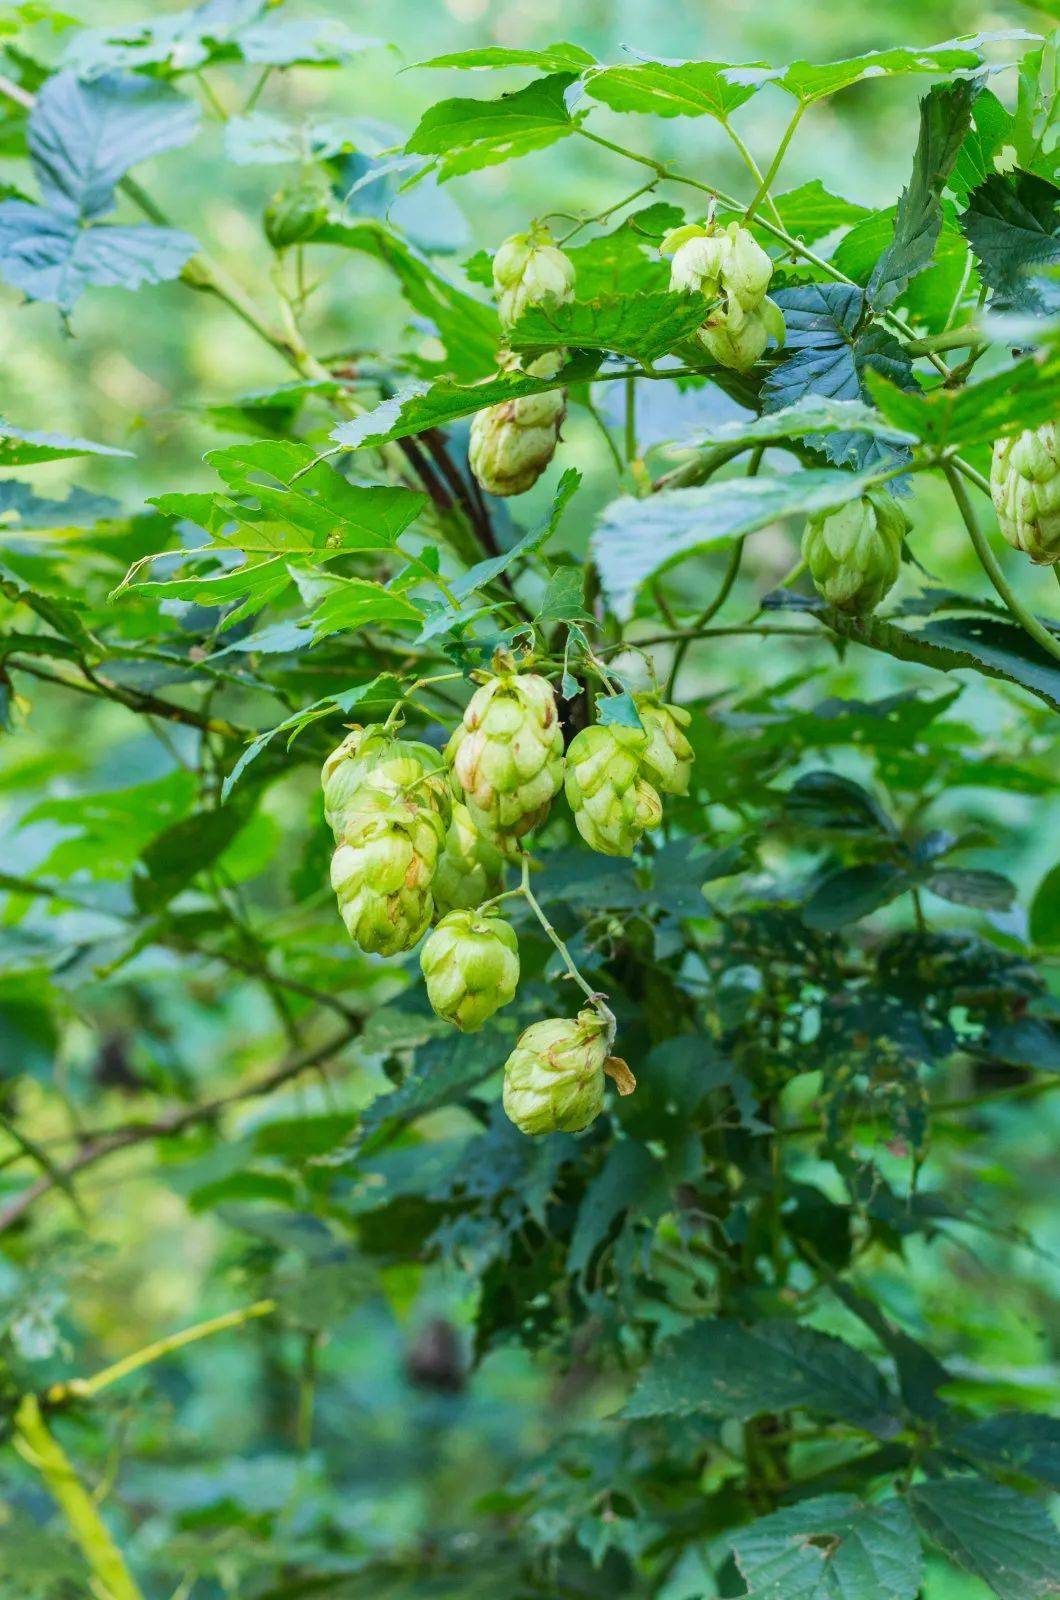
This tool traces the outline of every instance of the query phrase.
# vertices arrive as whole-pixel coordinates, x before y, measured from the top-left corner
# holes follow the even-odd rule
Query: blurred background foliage
[[[384,1249],[369,1281],[310,1273],[316,1177],[304,1141],[307,1116],[333,1127],[389,1085],[382,1069],[387,1041],[367,1041],[342,1086],[310,1079],[242,1113],[223,1144],[208,1130],[116,1157],[77,1187],[89,1225],[55,1195],[0,1263],[0,1335],[34,1385],[116,1359],[169,1329],[254,1297],[264,1274],[297,1262],[291,1297],[341,1295],[326,1341],[263,1321],[195,1347],[123,1388],[110,1404],[108,1442],[87,1428],[77,1442],[105,1487],[116,1453],[136,1458],[123,1475],[123,1506],[139,1520],[128,1550],[143,1569],[164,1549],[153,1597],[322,1594],[284,1586],[283,1567],[310,1550],[318,1572],[375,1551],[394,1564],[389,1589],[377,1569],[372,1595],[403,1595],[402,1553],[483,1540],[483,1597],[503,1582],[507,1517],[519,1511],[520,1484],[539,1490],[532,1530],[546,1546],[554,1528],[596,1516],[601,1483],[627,1485],[609,1514],[621,1520],[640,1494],[636,1460],[608,1461],[609,1435],[592,1427],[616,1407],[622,1386],[554,1369],[524,1349],[493,1349],[469,1378],[467,1334],[476,1284],[449,1268],[421,1268]],[[375,120],[406,133],[432,97],[484,91],[460,76],[402,70],[412,61],[489,42],[535,46],[566,37],[611,60],[627,44],[661,55],[735,61],[817,59],[1043,20],[1028,7],[963,0],[889,0],[885,3],[624,0],[362,0],[358,8],[305,2],[299,14],[332,16],[383,41],[342,70],[275,73],[259,109]],[[38,467],[36,492],[60,498],[72,484],[134,510],[148,495],[210,481],[202,452],[233,437],[202,404],[286,380],[287,370],[224,306],[173,283],[139,292],[91,291],[65,327],[53,309],[0,286],[2,411],[16,426],[86,436],[133,450],[134,457]],[[993,1382],[999,1399],[1033,1411],[1054,1404],[1060,1228],[1055,1196],[1060,1097],[1041,1099],[1032,1118],[1000,1101],[973,1120],[941,1124],[922,1181],[958,1206],[966,1188],[989,1194],[992,1229],[909,1240],[906,1271],[874,1267],[877,1295],[967,1377]],[[5,1073],[25,1073],[17,1110],[43,1140],[128,1117],[145,1085],[200,1094],[267,1068],[283,1034],[259,987],[153,948],[113,986],[86,968],[68,983],[68,1009],[49,1023],[13,959],[0,968],[0,1053]],[[18,872],[62,872],[62,832],[81,791],[178,782],[183,730],[161,742],[112,704],[88,709],[42,689],[18,738],[0,752],[0,837],[18,838]],[[244,69],[213,68],[204,134],[193,147],[137,170],[139,179],[255,295],[269,293],[259,216],[284,167],[231,164],[217,107],[239,108],[253,80]],[[604,154],[561,146],[412,197],[413,219],[460,263],[555,203],[575,212],[626,186]],[[909,172],[919,81],[862,84],[812,113],[785,167],[783,188],[814,178],[865,203],[889,204]],[[1049,785],[977,788],[967,775],[935,806],[935,825],[987,831],[975,863],[1009,874],[1026,900],[1055,858],[1058,809]],[[283,905],[289,875],[322,873],[326,847],[312,769],[277,787],[225,866],[257,904]],[[334,250],[306,328],[317,353],[394,348],[410,314],[381,265]],[[34,1530],[38,1493],[24,1483],[0,1511],[0,1592],[14,1600],[83,1595],[80,1562],[58,1539],[42,1544]],[[964,689],[957,714],[986,765],[996,744],[1055,772],[1056,742],[1037,703],[979,680]],[[700,652],[688,678],[697,695],[780,687],[797,660],[778,639],[769,648],[733,641],[717,662]],[[642,146],[663,157],[680,144],[683,165],[743,193],[743,172],[714,124],[637,121]],[[592,511],[610,494],[608,461],[590,417],[573,411],[563,458],[587,476],[560,542],[581,552]],[[822,650],[814,692],[868,698],[923,683],[923,673],[867,651],[841,661]],[[943,583],[975,587],[974,556],[926,494],[918,498],[916,551]],[[138,816],[120,810],[93,820],[96,876],[128,874]],[[463,1131],[461,1111],[440,1111],[377,1180],[393,1184],[400,1235],[401,1154],[420,1165]],[[750,595],[791,566],[793,547],[779,534],[754,540],[741,580]],[[766,91],[741,129],[757,149],[772,151],[787,113]],[[935,1565],[925,1591],[930,1600],[981,1600],[985,1586]],[[134,0],[85,1],[76,21],[110,26],[143,13]],[[62,51],[65,33],[46,20],[17,36],[46,61]],[[675,1569],[662,1600],[686,1600],[706,1591],[690,1560]],[[565,1460],[560,1440],[577,1419],[600,1454]],[[555,485],[553,473],[517,509],[521,525],[532,525]],[[393,981],[365,962],[358,999],[385,994]],[[1029,568],[1016,576],[1032,605],[1045,579]],[[642,441],[673,426],[643,410]],[[875,1152],[882,1171],[908,1157],[898,1145]],[[587,1561],[584,1594],[606,1593],[606,1570],[592,1578]],[[294,1452],[315,1406],[312,1450]],[[261,1214],[251,1202],[271,1196],[288,1209]],[[359,956],[343,947],[344,983]],[[440,1558],[435,1595],[450,1594]],[[644,405],[680,405],[653,392]],[[821,1176],[808,1153],[801,1176]]]

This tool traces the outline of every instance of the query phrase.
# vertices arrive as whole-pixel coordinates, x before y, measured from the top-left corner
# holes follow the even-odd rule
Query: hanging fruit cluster
[[[395,955],[412,949],[429,931],[419,958],[430,1003],[438,1016],[472,1033],[515,997],[521,973],[517,935],[496,904],[519,893],[541,915],[529,886],[521,840],[544,822],[557,795],[565,789],[578,832],[591,848],[608,855],[630,856],[642,834],[662,821],[662,796],[687,794],[692,764],[687,712],[646,691],[633,697],[641,725],[598,723],[575,735],[566,751],[550,680],[499,651],[491,672],[475,690],[443,754],[379,725],[354,729],[329,756],[322,771],[325,816],[336,837],[331,876],[343,920],[353,940],[370,954]],[[611,1054],[616,1022],[602,998],[585,987],[590,1001],[574,1019],[557,1018],[533,1024],[522,1033],[505,1067],[504,1108],[523,1132],[579,1131],[602,1110],[606,1074],[627,1094],[635,1084],[627,1066]],[[504,891],[505,865],[522,857],[523,888]]]

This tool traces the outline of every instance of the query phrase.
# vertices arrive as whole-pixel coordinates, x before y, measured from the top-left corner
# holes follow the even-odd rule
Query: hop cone
[[[1056,423],[1047,423],[1035,430],[1027,430],[1014,438],[1000,439],[994,443],[991,474],[991,491],[1002,534],[1011,545],[1027,554],[1036,564],[1055,564],[1060,562],[1060,430]]]
[[[355,728],[327,758],[321,772],[326,821],[340,840],[351,817],[366,801],[371,805],[375,796],[407,796],[448,819],[451,801],[441,754],[423,742],[401,740],[378,725]]]
[[[521,1034],[504,1067],[503,1107],[510,1120],[527,1135],[555,1132],[576,1132],[588,1126],[599,1114],[604,1104],[604,1066],[608,1059],[612,1034],[609,1025],[595,1009],[585,1008],[576,1019],[549,1019],[532,1025]]]
[[[493,261],[493,278],[501,320],[506,327],[511,326],[529,305],[559,305],[570,301],[574,294],[575,270],[569,258],[553,244],[551,232],[546,228],[536,228],[530,232],[511,236],[498,248]]]
[[[566,391],[558,389],[499,403],[476,413],[472,422],[468,462],[474,475],[485,491],[501,498],[523,493],[535,483],[554,456],[566,410]],[[563,352],[548,352],[531,363],[525,370],[532,376],[551,377],[560,369]]]
[[[434,909],[431,885],[444,838],[444,823],[439,813],[406,797],[392,798],[378,793],[366,795],[356,811],[348,817],[343,837],[332,858],[331,881],[338,898],[340,913],[351,937],[363,950],[389,956],[412,948],[429,926]]]
[[[444,917],[426,941],[420,959],[430,1004],[437,1014],[465,1032],[477,1031],[494,1012],[511,1002],[516,993],[520,972],[517,938],[510,925],[500,916],[468,910],[455,910]]]
[[[277,250],[285,250],[310,238],[326,219],[328,210],[328,194],[326,190],[315,185],[306,183],[278,190],[267,203],[263,215],[263,228],[269,243]]]
[[[592,849],[610,856],[630,856],[643,831],[658,826],[662,815],[661,799],[653,786],[641,775],[643,759],[649,743],[645,730],[618,725],[594,724],[577,734],[567,750],[565,790],[579,832]]]
[[[684,732],[691,722],[690,713],[680,707],[664,703],[655,694],[639,693],[633,697],[647,736],[647,745],[640,758],[640,768],[643,775],[662,794],[682,796],[687,794],[694,756],[692,748]]]
[[[563,743],[553,691],[548,681],[535,674],[504,670],[475,692],[445,752],[476,828],[498,841],[512,841],[543,822],[551,801],[562,785]]]
[[[873,493],[830,514],[819,514],[808,521],[801,548],[821,597],[837,608],[857,614],[869,614],[895,583],[899,572],[902,541],[909,525],[899,505],[889,495]]]
[[[505,857],[492,841],[480,832],[468,807],[460,801],[453,803],[451,818],[432,886],[436,910],[443,915],[455,910],[475,908],[502,890],[504,878]]]
[[[662,250],[673,250],[670,286],[673,291],[701,293],[712,305],[697,336],[720,365],[746,371],[762,355],[771,336],[780,345],[784,339],[784,319],[778,307],[765,296],[773,271],[773,262],[748,231],[734,222],[722,229],[715,226],[681,228],[663,240]]]

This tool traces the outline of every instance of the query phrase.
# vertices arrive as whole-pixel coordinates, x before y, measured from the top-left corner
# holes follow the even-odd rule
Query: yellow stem
[[[70,1460],[45,1424],[36,1395],[26,1394],[20,1401],[15,1418],[15,1444],[19,1452],[31,1467],[38,1472],[61,1510],[73,1538],[81,1550],[93,1575],[93,1590],[100,1600],[144,1600],[143,1594],[130,1573],[122,1555],[103,1521],[95,1501],[80,1481]]]

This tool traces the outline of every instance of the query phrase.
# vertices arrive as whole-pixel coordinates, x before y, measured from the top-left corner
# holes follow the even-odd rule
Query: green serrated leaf
[[[908,1493],[909,1506],[923,1534],[957,1566],[984,1581],[1001,1600],[1044,1600],[1056,1594],[1060,1567],[1060,1538],[1045,1507],[1032,1499],[987,1479],[964,1476],[916,1484]]]
[[[433,156],[440,181],[484,167],[513,160],[544,148],[571,133],[576,125],[567,108],[564,93],[578,79],[573,72],[559,72],[534,81],[525,88],[492,100],[458,99],[444,100],[426,111],[406,145],[407,152]]]

